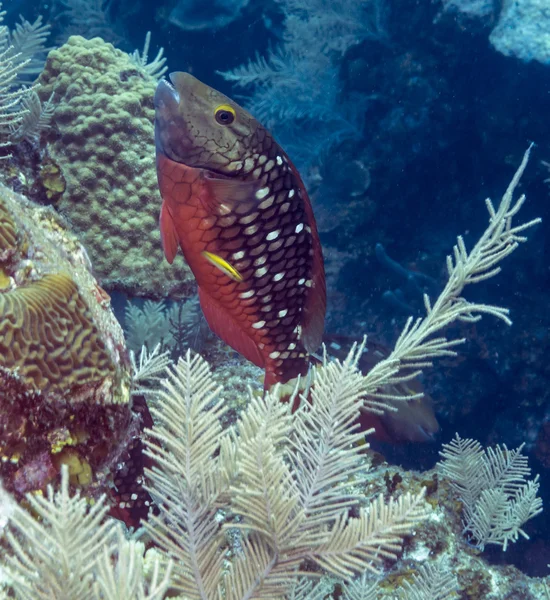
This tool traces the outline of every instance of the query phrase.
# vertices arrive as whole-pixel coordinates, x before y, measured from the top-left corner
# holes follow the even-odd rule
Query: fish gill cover
[[[550,593],[544,580],[550,560],[547,513],[540,513],[549,488],[548,249],[547,219],[531,231],[528,245],[510,256],[537,215],[547,216],[549,146],[547,45],[550,22],[543,0],[496,3],[466,0],[444,0],[412,6],[404,0],[279,0],[216,2],[208,12],[196,1],[61,0],[53,3],[12,0],[4,4],[0,29],[0,171],[4,185],[0,218],[1,477],[2,589],[17,597],[85,597],[300,598],[335,597],[469,598],[540,597]],[[173,266],[164,260],[157,222],[161,203],[154,166],[153,97],[157,79],[165,73],[165,57],[172,71],[187,71],[226,96],[229,104],[195,117],[191,125],[236,111],[236,102],[256,117],[280,146],[297,169],[306,186],[323,250],[327,287],[326,352],[315,356],[298,411],[279,403],[276,389],[263,396],[260,371],[213,337],[199,316],[192,272],[178,256]],[[233,289],[247,281],[246,267],[217,247],[199,255],[218,282]],[[224,181],[204,203],[210,208],[244,197]],[[501,203],[488,203],[489,223],[480,207],[483,196],[500,196],[533,139],[528,169],[526,154]],[[242,353],[244,348],[227,334],[227,310],[216,320],[203,302],[210,325]],[[147,529],[148,547],[129,535],[128,526]],[[131,356],[111,306],[124,325]],[[518,221],[524,191],[530,198]],[[352,346],[368,332],[367,346]],[[371,424],[384,442],[374,443]],[[457,233],[464,232],[445,262]]]

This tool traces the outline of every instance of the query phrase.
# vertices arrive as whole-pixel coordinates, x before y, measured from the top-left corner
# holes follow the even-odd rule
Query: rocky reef
[[[101,487],[109,469],[136,427],[136,420],[130,408],[131,373],[122,330],[111,309],[109,297],[94,278],[86,251],[53,209],[36,206],[23,197],[2,186],[0,190],[0,408],[0,476],[6,488],[18,496],[30,491],[41,490],[56,477],[62,464],[68,464],[72,483]]]

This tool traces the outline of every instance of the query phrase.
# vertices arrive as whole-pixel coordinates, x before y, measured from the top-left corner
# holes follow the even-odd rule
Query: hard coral
[[[58,104],[52,122],[49,144],[50,154],[61,168],[67,186],[56,207],[68,217],[89,252],[96,272],[104,287],[122,289],[138,295],[159,296],[183,296],[188,294],[192,280],[189,269],[180,257],[172,267],[164,260],[157,223],[161,201],[157,187],[153,129],[155,80],[131,61],[130,57],[99,38],[88,40],[74,35],[64,46],[51,52],[39,81],[41,97],[48,98],[53,92]]]
[[[72,391],[75,384],[81,388],[115,375],[115,366],[94,323],[87,305],[79,293],[77,286],[68,274],[60,273],[47,275],[40,279],[18,287],[0,295],[0,366],[18,370],[19,377],[34,389],[46,392],[53,390],[61,392],[68,387]]]
[[[0,201],[0,260],[5,260],[16,250],[16,239],[15,224],[8,211],[6,206]]]
[[[131,376],[122,331],[91,272],[87,255],[75,236],[67,232],[63,222],[53,209],[40,208],[0,185],[0,269],[5,281],[0,287],[0,467],[0,477],[7,489],[19,495],[44,488],[57,474],[62,464],[67,464],[76,484],[102,487],[114,462],[118,460],[137,427],[137,421],[129,407]]]

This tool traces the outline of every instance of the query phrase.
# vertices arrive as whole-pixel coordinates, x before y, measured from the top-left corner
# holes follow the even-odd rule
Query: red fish
[[[171,263],[180,247],[197,281],[201,307],[212,330],[229,345],[253,363],[265,369],[265,389],[278,382],[284,383],[307,372],[310,353],[315,351],[322,341],[326,303],[325,277],[321,247],[310,201],[300,176],[286,154],[264,127],[235,102],[186,73],[178,72],[170,75],[172,85],[160,80],[155,95],[155,129],[158,180],[163,202],[159,219],[165,257]]]

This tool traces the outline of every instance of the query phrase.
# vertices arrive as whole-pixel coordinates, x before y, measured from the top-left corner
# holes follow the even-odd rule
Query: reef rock
[[[153,99],[156,81],[125,54],[99,38],[88,40],[74,35],[60,48],[50,52],[43,72],[39,80],[41,98],[48,99],[53,91],[56,107],[48,140],[49,153],[61,170],[66,181],[66,188],[55,206],[68,219],[89,253],[96,275],[106,289],[118,289],[150,297],[187,296],[192,288],[192,275],[180,255],[172,266],[166,262],[162,251],[158,223],[161,200],[157,186],[154,141],[154,112]]]
[[[490,35],[490,42],[497,51],[507,56],[515,57],[526,62],[534,60],[546,65],[550,65],[550,12],[548,0],[502,0],[502,7],[497,25]]]
[[[20,496],[29,491],[42,490],[58,473],[62,464],[68,464],[73,484],[102,488],[114,462],[118,460],[137,427],[137,420],[130,408],[131,373],[122,331],[110,307],[109,298],[93,277],[86,252],[75,236],[67,231],[62,219],[50,208],[39,207],[0,185],[0,478],[8,490]]]

